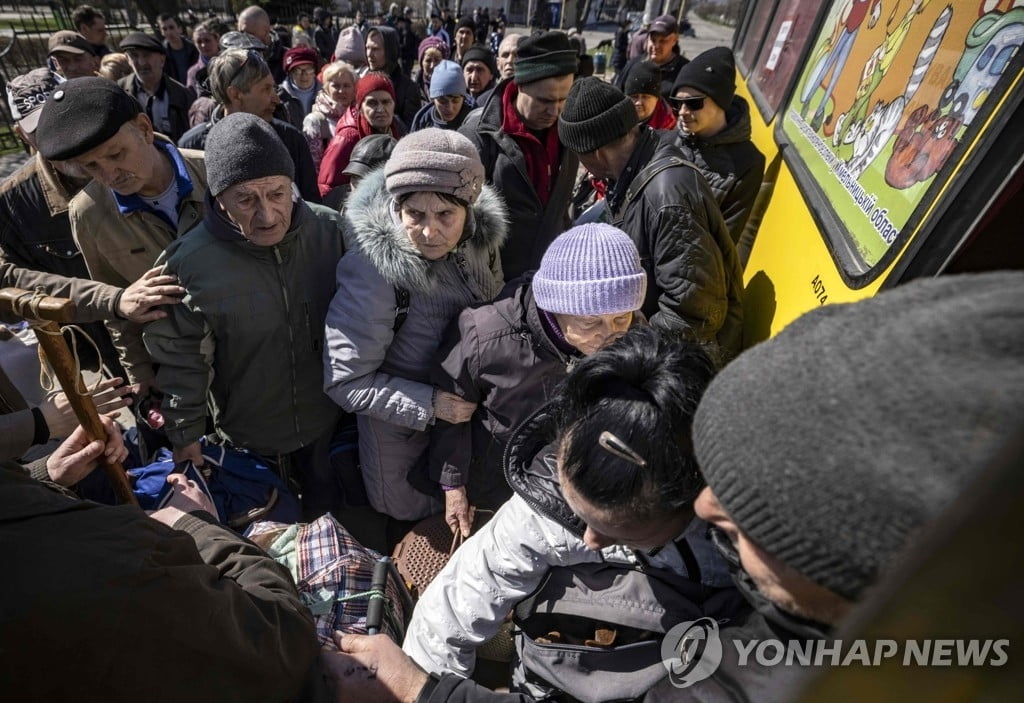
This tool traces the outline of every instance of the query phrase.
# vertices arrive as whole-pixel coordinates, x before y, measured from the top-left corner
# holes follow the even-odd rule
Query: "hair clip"
[[[647,463],[640,455],[615,435],[608,431],[603,431],[599,437],[598,444],[604,449],[610,453],[641,468],[646,467]]]

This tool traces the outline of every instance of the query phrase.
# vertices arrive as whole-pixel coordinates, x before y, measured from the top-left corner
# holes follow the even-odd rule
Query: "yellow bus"
[[[751,0],[745,7],[734,40],[740,94],[750,102],[754,141],[769,163],[751,224],[758,226],[755,238],[749,230],[741,241],[747,296],[746,344],[762,340],[816,305],[857,300],[916,277],[946,273],[1022,267],[1024,120],[1022,113],[1024,61],[1024,0]]]

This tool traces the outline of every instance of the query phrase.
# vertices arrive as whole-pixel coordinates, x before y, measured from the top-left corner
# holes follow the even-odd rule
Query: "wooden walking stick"
[[[14,288],[0,289],[0,312],[25,319],[36,331],[41,353],[52,367],[56,376],[89,440],[106,441],[106,433],[92,397],[85,384],[75,360],[58,323],[72,323],[76,314],[76,306],[73,300],[49,297],[37,292],[32,292]],[[130,485],[125,470],[119,461],[111,461],[101,455],[99,462],[111,483],[118,500],[122,503],[138,504]]]

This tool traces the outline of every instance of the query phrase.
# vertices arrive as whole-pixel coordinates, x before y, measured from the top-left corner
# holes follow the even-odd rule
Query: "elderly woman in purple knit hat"
[[[440,510],[439,496],[424,494],[410,484],[406,476],[427,449],[430,429],[438,420],[454,424],[468,421],[476,405],[433,386],[429,375],[446,326],[467,306],[492,300],[503,286],[499,249],[506,235],[508,213],[500,196],[484,183],[484,170],[477,151],[466,137],[454,131],[428,128],[400,139],[386,164],[363,178],[348,199],[344,215],[345,239],[353,246],[336,268],[338,288],[326,318],[325,391],[341,408],[358,415],[360,461],[368,496],[373,509],[399,521],[418,520]]]
[[[633,241],[623,231],[606,224],[586,224],[571,229],[555,239],[542,258],[540,269],[519,279],[519,285],[489,305],[465,309],[449,329],[439,351],[433,380],[436,387],[478,405],[470,423],[454,424],[438,421],[433,431],[427,467],[430,478],[444,491],[446,520],[451,530],[469,536],[474,508],[496,509],[512,495],[502,469],[502,456],[512,431],[548,400],[570,367],[623,335],[634,324],[645,321],[640,311],[648,282]]]
[[[439,36],[429,36],[421,41],[418,48],[418,56],[419,70],[415,77],[414,81],[420,90],[421,98],[425,102],[430,100],[429,93],[431,78],[435,67],[443,61],[449,59],[449,45]]]

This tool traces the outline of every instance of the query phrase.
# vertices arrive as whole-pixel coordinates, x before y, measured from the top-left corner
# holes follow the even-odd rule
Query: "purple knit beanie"
[[[608,224],[592,223],[575,227],[558,236],[547,249],[533,278],[532,287],[537,307],[547,312],[580,316],[624,313],[640,309],[646,296],[647,278],[637,250],[628,234]]]

